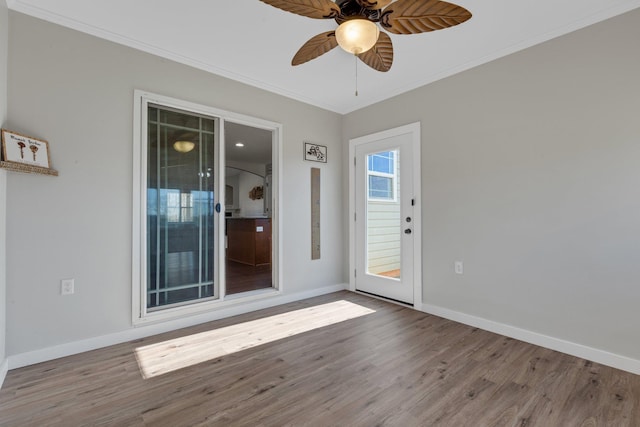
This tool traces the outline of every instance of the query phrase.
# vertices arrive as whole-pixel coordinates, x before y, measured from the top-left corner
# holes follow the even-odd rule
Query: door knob
[[[404,233],[407,234],[411,234],[412,232],[413,231],[409,228],[408,228],[404,230]]]

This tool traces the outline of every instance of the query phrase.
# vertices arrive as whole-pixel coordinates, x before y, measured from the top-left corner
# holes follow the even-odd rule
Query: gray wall
[[[5,170],[0,170],[0,367],[6,359],[6,251],[6,188],[7,174]],[[7,114],[7,66],[8,44],[8,11],[5,0],[0,0],[0,127],[4,127]]]
[[[625,14],[347,115],[343,127],[344,140],[417,121],[422,124],[423,288],[425,303],[495,321],[640,360],[640,342],[638,338],[640,287],[640,64],[640,9]],[[454,260],[464,260],[464,275],[454,275]]]
[[[291,294],[342,283],[342,165],[337,156],[323,167],[322,256],[320,261],[310,261],[310,241],[309,164],[302,161],[302,141],[315,141],[329,146],[330,153],[341,152],[341,116],[239,83],[17,13],[10,12],[9,97],[8,127],[49,141],[52,164],[60,173],[59,177],[11,174],[8,178],[8,322],[7,347],[9,356],[131,328],[132,149],[133,89],[140,89],[282,123],[284,137],[283,207],[282,211],[284,263],[282,275],[285,292]],[[64,297],[59,295],[59,279],[76,278],[76,294]]]

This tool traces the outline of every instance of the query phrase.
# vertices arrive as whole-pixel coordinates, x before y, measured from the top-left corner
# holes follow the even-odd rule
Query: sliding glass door
[[[261,298],[281,289],[278,282],[280,267],[280,239],[278,189],[282,130],[279,124],[177,99],[136,90],[134,97],[134,143],[132,281],[132,316],[134,324],[179,318],[185,315],[202,313],[247,299]]]

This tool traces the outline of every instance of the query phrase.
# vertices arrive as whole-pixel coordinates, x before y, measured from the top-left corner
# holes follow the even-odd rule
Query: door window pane
[[[367,238],[366,251],[367,273],[375,275],[399,279],[401,275],[401,229],[400,192],[398,150],[368,154],[367,159],[368,194],[367,205]]]
[[[147,309],[152,309],[174,304],[201,300],[215,296],[213,277],[214,253],[214,190],[213,173],[214,163],[215,119],[151,105],[148,110],[147,185]]]

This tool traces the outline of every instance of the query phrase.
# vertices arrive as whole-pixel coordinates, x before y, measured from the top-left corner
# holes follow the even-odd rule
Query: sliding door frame
[[[282,270],[282,230],[280,222],[281,208],[282,145],[283,145],[281,124],[200,104],[135,89],[134,94],[133,152],[132,282],[132,323],[138,325],[181,318],[188,316],[281,294],[283,290],[280,274]],[[217,118],[219,122],[218,148],[216,152],[215,181],[215,203],[220,202],[220,212],[214,216],[214,226],[217,233],[216,252],[214,256],[214,285],[217,290],[217,298],[209,300],[151,311],[147,310],[146,291],[146,238],[146,226],[147,150],[147,109],[149,104],[157,105]],[[226,121],[271,131],[272,135],[272,248],[273,254],[272,269],[273,287],[258,293],[238,294],[226,298],[224,258],[225,248],[224,238],[220,238],[220,230],[224,230],[225,213],[224,208],[225,177],[223,172],[225,164],[224,144],[225,140],[224,126]]]

